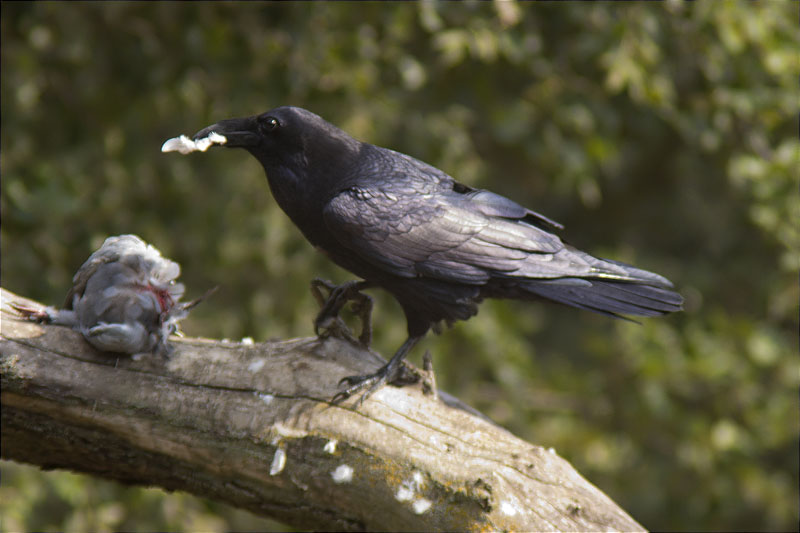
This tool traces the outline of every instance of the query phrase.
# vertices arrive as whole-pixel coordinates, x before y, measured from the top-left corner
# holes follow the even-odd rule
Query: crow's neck
[[[290,164],[263,164],[270,188],[277,203],[310,242],[316,246],[326,246],[328,233],[323,218],[325,206],[342,188],[342,177],[348,175],[346,163],[335,159],[327,161],[325,165],[310,165],[307,157],[302,161],[295,161]]]

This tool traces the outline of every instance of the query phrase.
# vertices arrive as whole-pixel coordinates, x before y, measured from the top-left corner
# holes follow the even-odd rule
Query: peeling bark
[[[40,305],[3,290],[0,356],[2,398],[2,457],[48,468],[66,468],[129,484],[152,485],[214,499],[302,528],[346,530],[637,531],[644,529],[554,452],[523,441],[479,417],[422,394],[419,386],[381,388],[358,409],[328,404],[341,377],[375,371],[384,361],[375,354],[333,338],[322,341],[312,338],[247,345],[203,339],[172,339],[175,350],[169,359],[147,356],[137,360],[97,352],[72,330],[56,326],[43,326],[19,320],[8,307],[10,301],[35,307]]]

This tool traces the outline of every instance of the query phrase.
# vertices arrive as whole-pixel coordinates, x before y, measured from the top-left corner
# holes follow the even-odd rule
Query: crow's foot
[[[318,278],[311,281],[311,291],[321,308],[314,322],[315,333],[319,336],[336,336],[369,349],[372,336],[371,315],[373,304],[372,297],[359,292],[371,285],[365,281],[352,281],[339,285]],[[352,309],[363,323],[361,333],[357,339],[339,316],[340,310],[349,302],[353,302]],[[328,291],[327,297],[323,295],[322,288]],[[320,335],[320,330],[326,330],[325,335]]]
[[[348,376],[343,378],[339,381],[339,386],[346,385],[345,389],[337,394],[332,398],[331,403],[338,404],[355,394],[364,391],[353,407],[357,408],[381,386],[387,383],[408,384],[419,380],[419,372],[405,365],[403,360],[409,351],[418,343],[423,335],[418,336],[410,336],[390,359],[388,363],[372,374]]]
[[[331,401],[334,405],[340,403],[355,394],[364,391],[354,405],[357,408],[382,385],[392,382],[396,376],[398,368],[390,368],[390,363],[382,367],[376,372],[372,374],[348,376],[339,381],[339,386],[346,385],[345,389],[334,396]]]

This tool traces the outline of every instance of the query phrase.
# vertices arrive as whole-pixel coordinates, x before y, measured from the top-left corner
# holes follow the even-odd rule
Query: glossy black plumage
[[[393,379],[403,356],[435,323],[464,320],[476,314],[479,302],[484,298],[543,299],[614,316],[656,316],[682,309],[682,299],[666,278],[622,263],[596,258],[564,243],[554,231],[561,229],[559,224],[500,195],[462,185],[439,169],[404,154],[358,141],[309,111],[294,107],[280,107],[257,116],[222,121],[198,132],[193,139],[204,139],[213,132],[225,136],[225,146],[245,148],[263,164],[274,198],[310,242],[344,268],[393,294],[405,311],[410,338],[378,375],[354,377],[346,394]]]

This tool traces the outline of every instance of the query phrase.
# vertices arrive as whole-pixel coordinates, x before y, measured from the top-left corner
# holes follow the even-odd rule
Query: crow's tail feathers
[[[683,297],[670,288],[669,282],[661,278],[666,283],[641,280],[622,281],[616,280],[572,278],[560,278],[551,280],[531,280],[522,285],[523,289],[531,295],[575,307],[619,318],[627,319],[626,315],[652,317],[682,310]]]

